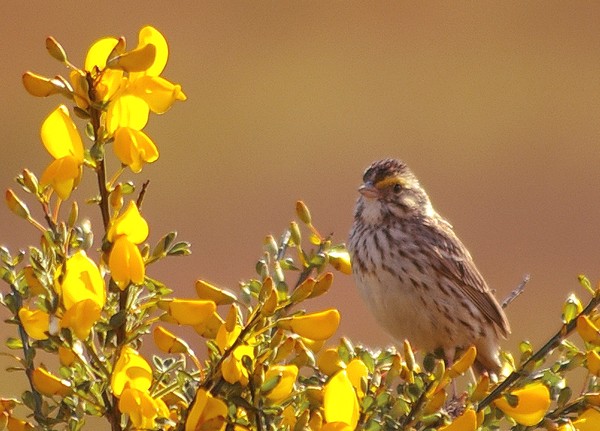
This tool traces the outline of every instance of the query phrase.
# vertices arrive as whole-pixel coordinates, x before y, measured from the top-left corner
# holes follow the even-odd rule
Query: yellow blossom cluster
[[[156,145],[143,131],[147,123],[150,112],[161,114],[167,111],[176,100],[187,100],[179,85],[172,83],[160,76],[168,60],[168,45],[163,35],[153,27],[147,26],[140,30],[138,46],[131,51],[125,51],[125,38],[106,37],[95,42],[88,51],[83,68],[77,68],[70,62],[61,46],[52,37],[47,40],[48,49],[53,56],[72,69],[67,80],[63,77],[49,78],[27,71],[23,76],[23,83],[28,92],[35,96],[44,97],[60,93],[76,103],[76,114],[90,118],[99,123],[95,129],[98,136],[94,136],[95,142],[112,143],[115,154],[123,165],[129,166],[133,172],[140,172],[144,164],[156,161],[159,155]],[[81,138],[66,106],[61,104],[44,121],[41,132],[42,142],[54,160],[43,173],[40,182],[41,186],[50,185],[61,199],[66,200],[80,181],[84,162],[95,167],[95,161],[86,159]]]

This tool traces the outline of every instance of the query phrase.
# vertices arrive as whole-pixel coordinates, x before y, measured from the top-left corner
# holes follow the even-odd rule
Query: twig
[[[42,411],[42,397],[33,384],[33,373],[34,369],[32,360],[34,356],[31,353],[31,346],[29,343],[29,338],[25,330],[18,314],[15,314],[15,319],[18,324],[18,330],[22,345],[26,369],[25,368],[25,373],[28,379],[33,397],[34,403],[34,417],[40,425],[44,425],[46,417]],[[16,309],[21,309],[22,305],[22,299],[16,287],[11,283],[10,286],[15,302]]]
[[[411,424],[415,419],[420,410],[424,405],[427,398],[427,394],[432,387],[435,382],[433,379],[432,381],[428,382],[416,402],[412,405],[411,409],[407,415],[402,422],[402,429],[408,429]]]
[[[137,208],[138,206],[138,210],[141,210],[143,202],[150,180],[146,180],[142,185],[142,187],[139,194],[136,203]]]
[[[596,308],[600,302],[600,290],[597,290],[594,296],[583,310],[573,319],[569,322],[563,325],[551,339],[543,346],[524,362],[519,369],[514,371],[489,394],[481,401],[477,407],[477,411],[480,411],[491,403],[503,393],[515,384],[519,378],[530,374],[524,370],[527,370],[529,365],[534,363],[545,357],[552,350],[559,346],[563,340],[569,336],[576,329],[578,317],[590,314],[594,308]]]
[[[521,282],[518,287],[511,292],[502,302],[501,307],[504,309],[508,307],[514,300],[524,292],[526,285],[529,281],[530,279],[530,275],[526,274]]]

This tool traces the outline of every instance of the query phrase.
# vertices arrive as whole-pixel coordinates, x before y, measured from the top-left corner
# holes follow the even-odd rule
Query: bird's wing
[[[503,336],[507,336],[510,332],[510,327],[507,319],[499,304],[475,265],[468,251],[453,231],[451,225],[440,218],[425,224],[434,236],[434,252],[438,255],[441,269],[447,277],[451,278],[461,290],[476,306],[486,317],[496,324]]]

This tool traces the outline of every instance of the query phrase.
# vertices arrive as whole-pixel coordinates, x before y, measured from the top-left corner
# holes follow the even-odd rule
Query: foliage
[[[40,231],[40,243],[16,254],[0,247],[0,276],[9,285],[1,300],[11,317],[5,322],[15,326],[15,336],[5,341],[16,363],[9,371],[24,371],[30,386],[18,399],[0,399],[0,427],[11,430],[42,429],[82,430],[89,416],[105,417],[112,430],[148,429],[203,430],[463,430],[541,427],[564,430],[591,430],[600,427],[600,339],[598,305],[600,295],[583,276],[580,281],[592,297],[585,309],[574,294],[565,303],[561,329],[535,353],[530,343],[522,343],[517,360],[505,352],[505,369],[499,383],[487,375],[479,376],[452,397],[453,388],[465,385],[458,378],[471,367],[477,352],[471,347],[450,367],[432,353],[417,362],[407,341],[400,350],[371,351],[344,338],[336,344],[325,345],[337,330],[341,314],[335,309],[306,313],[305,303],[330,291],[334,278],[331,267],[347,275],[351,269],[346,249],[318,232],[305,205],[299,201],[295,210],[299,223],[293,220],[278,240],[267,235],[254,278],[242,283],[235,294],[199,280],[195,283],[197,298],[176,298],[165,284],[148,276],[150,264],[167,257],[188,255],[189,243],[176,241],[176,232],[167,233],[152,247],[146,243],[150,227],[141,214],[146,187],[119,180],[125,168],[137,173],[160,156],[156,145],[143,131],[150,113],[163,114],[177,101],[187,99],[179,86],[161,77],[168,55],[167,41],[154,27],[142,28],[137,47],[127,52],[125,38],[103,38],[93,44],[81,69],[71,63],[62,47],[53,37],[46,40],[47,51],[70,71],[68,77],[47,78],[28,71],[23,76],[24,87],[34,96],[60,95],[67,99],[42,122],[41,141],[53,159],[40,178],[26,169],[17,178],[18,185],[39,208],[41,222],[21,197],[9,188],[5,196],[8,209]],[[85,175],[96,176],[98,194],[87,201],[98,206],[102,219],[101,234],[96,233],[71,196]],[[588,373],[584,390],[575,392],[567,383],[567,378],[581,368]],[[138,351],[149,333],[164,356],[145,357]],[[188,342],[173,333],[177,326],[191,326],[199,336]],[[71,114],[85,123],[83,140]],[[583,348],[569,338],[577,328]],[[109,158],[118,162],[108,181]],[[202,346],[202,361],[190,347]],[[31,411],[24,420],[18,409]],[[45,364],[38,357],[44,351]]]

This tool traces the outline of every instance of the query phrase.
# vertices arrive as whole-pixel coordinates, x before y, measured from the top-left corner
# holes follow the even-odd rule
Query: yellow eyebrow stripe
[[[399,184],[403,187],[407,187],[407,183],[403,178],[396,176],[392,176],[394,177],[389,177],[381,180],[376,183],[375,186],[378,189],[382,189],[387,187],[391,185]]]

